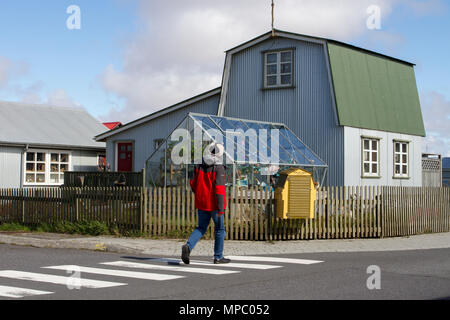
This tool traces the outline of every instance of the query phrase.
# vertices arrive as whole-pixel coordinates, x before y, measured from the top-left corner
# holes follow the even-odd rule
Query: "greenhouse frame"
[[[226,166],[227,186],[251,187],[256,186],[272,189],[276,184],[279,173],[294,167],[310,172],[317,186],[323,186],[326,182],[328,165],[307,146],[284,124],[242,119],[195,113],[189,113],[164,141],[157,148],[146,161],[145,174],[146,187],[169,187],[182,186],[189,187],[189,181],[193,176],[195,165],[201,164],[204,150],[212,143],[222,144],[225,150],[222,163]]]

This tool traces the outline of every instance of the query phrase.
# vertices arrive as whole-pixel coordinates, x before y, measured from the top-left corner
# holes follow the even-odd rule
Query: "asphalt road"
[[[0,300],[8,299],[17,300],[23,299],[34,300],[106,300],[110,299],[129,300],[153,299],[172,300],[274,300],[333,299],[450,299],[450,249],[439,249],[380,252],[318,253],[280,255],[270,255],[267,261],[232,261],[243,265],[234,267],[214,266],[208,257],[190,257],[210,264],[189,265],[189,271],[169,269],[175,267],[187,267],[182,263],[178,266],[165,260],[154,260],[158,258],[167,258],[178,261],[178,257],[132,256],[121,254],[78,250],[34,248],[5,245],[0,245]],[[78,290],[74,273],[68,273],[62,266],[73,265],[81,267],[80,279],[100,280],[112,287],[96,288],[82,287]],[[59,284],[28,280],[30,273],[36,274],[56,275],[59,280],[72,278],[71,282],[65,282]],[[8,288],[20,288],[34,290],[30,291],[21,298],[2,297],[1,293],[8,294]],[[203,267],[210,270],[228,270],[236,273],[218,274],[195,273],[202,272]],[[163,280],[141,279],[149,274],[170,278]],[[279,267],[268,269],[247,269],[255,264]],[[119,275],[102,274],[104,269],[125,271]],[[309,261],[279,261],[273,258],[307,259]],[[132,268],[123,262],[146,264],[137,268]],[[153,268],[163,267],[163,270],[148,269],[147,265]],[[376,288],[368,289],[368,277],[370,283]],[[39,291],[47,294],[31,295]],[[123,265],[118,265],[116,261],[121,261]],[[171,275],[179,278],[170,279]]]

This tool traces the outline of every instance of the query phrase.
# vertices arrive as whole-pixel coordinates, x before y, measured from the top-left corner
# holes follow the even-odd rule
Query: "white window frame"
[[[393,177],[396,178],[409,178],[409,151],[410,149],[409,144],[411,144],[407,141],[397,140],[393,140]],[[396,167],[400,165],[400,173],[396,173]],[[399,144],[400,148],[398,152],[396,150],[396,144]],[[403,145],[406,145],[406,152],[403,152]],[[406,173],[403,173],[403,167],[406,166]],[[399,155],[399,161],[395,160],[397,155]],[[406,162],[404,162],[404,154],[406,157]]]
[[[380,178],[380,138],[372,137],[367,137],[361,136],[361,174],[363,178]],[[365,141],[369,141],[369,148],[367,149],[364,147]],[[364,168],[367,163],[369,166],[369,172],[366,172]],[[369,152],[369,156],[368,160],[365,160],[365,156],[366,152]],[[377,171],[373,173],[373,165],[376,164]],[[373,147],[373,142],[376,142],[376,151]],[[373,154],[376,154],[376,160],[373,160]]]
[[[264,88],[273,88],[294,87],[294,49],[284,49],[282,50],[277,50],[264,52]],[[282,53],[286,53],[287,52],[291,53],[291,60],[289,63],[291,64],[291,73],[281,73],[281,64],[287,64],[288,62],[281,62],[281,57]],[[267,64],[267,56],[271,54],[277,54],[277,61],[274,63]],[[268,65],[277,65],[277,70],[276,74],[268,75],[267,68],[268,70]],[[281,84],[281,77],[285,75],[290,75],[291,79],[290,84]],[[272,85],[269,85],[267,80],[268,76],[276,76],[276,84]]]
[[[72,171],[72,152],[67,150],[40,149],[33,149],[35,148],[24,151],[23,158],[23,166],[22,164],[23,172],[23,186],[60,186],[64,184],[64,179],[61,179],[61,172],[55,173],[51,173],[51,154],[68,154],[68,167],[67,171]],[[45,170],[43,174],[45,175],[45,183],[31,182],[27,182],[26,178],[27,174],[26,165],[31,161],[27,161],[27,153],[45,153],[45,162],[41,162],[45,164]],[[58,174],[60,181],[57,183],[51,183],[50,178],[51,174]],[[59,161],[56,163],[61,164],[61,162]],[[36,163],[36,159],[32,162]]]

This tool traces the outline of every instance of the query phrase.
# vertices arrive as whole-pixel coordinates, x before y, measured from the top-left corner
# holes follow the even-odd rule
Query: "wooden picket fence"
[[[317,192],[314,219],[281,219],[276,217],[275,210],[276,202],[273,197],[273,193],[261,188],[226,188],[228,204],[225,216],[225,224],[228,240],[288,240],[323,239],[375,238],[450,231],[450,188],[392,187],[356,186],[358,187],[336,187],[322,188]],[[145,189],[143,204],[144,211],[143,230],[150,235],[158,236],[188,234],[196,227],[198,219],[194,204],[194,193],[178,186],[173,188],[159,188]],[[212,222],[205,237],[214,239],[214,228]]]
[[[142,191],[140,187],[115,187],[110,188],[33,188],[11,189],[0,189],[0,222],[7,223],[15,222],[30,226],[45,223],[55,223],[63,221],[75,222],[80,221],[99,221],[125,229],[137,231],[141,229],[141,198]]]
[[[271,192],[263,188],[227,187],[226,194],[228,203],[225,215],[225,224],[228,240],[287,240],[373,238],[401,236],[450,231],[450,188],[412,187],[359,187],[335,187],[323,188],[318,191],[315,206],[314,219],[281,219],[276,217],[275,211],[276,202]],[[185,238],[196,228],[198,220],[194,200],[194,194],[188,189],[180,187],[160,188],[127,187],[117,188],[63,188],[50,188],[0,189],[0,223],[15,222],[31,225],[64,221],[99,221],[115,225],[123,229],[139,231],[152,236]],[[205,238],[214,239],[214,227],[212,222]]]

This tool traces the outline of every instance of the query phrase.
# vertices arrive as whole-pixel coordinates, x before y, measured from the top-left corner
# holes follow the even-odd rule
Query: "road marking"
[[[246,269],[269,270],[268,269],[280,268],[283,266],[272,265],[256,264],[252,264],[236,263],[232,262],[225,264],[214,264],[213,262],[199,261],[191,261],[190,264],[195,265],[205,265],[219,267],[220,267],[241,268]]]
[[[233,263],[233,262],[226,264],[214,264],[213,262],[197,260],[191,260],[189,265],[193,265],[213,267],[226,268],[234,268],[251,269],[264,270],[277,268],[281,268],[283,266],[271,265],[259,264],[255,264]],[[150,258],[146,261],[155,262],[166,262],[172,265],[182,265],[182,261],[178,259],[160,258]]]
[[[155,280],[160,281],[177,279],[184,278],[184,276],[170,275],[165,274],[149,273],[129,271],[117,270],[97,268],[84,267],[80,266],[66,265],[61,266],[57,266],[43,267],[47,269],[62,270],[78,270],[82,273],[88,273],[106,275],[122,277],[133,278],[148,280]]]
[[[114,266],[132,268],[152,269],[157,270],[177,271],[182,272],[198,273],[205,274],[209,274],[219,275],[237,273],[241,271],[235,271],[215,269],[203,268],[192,268],[180,266],[171,266],[155,265],[140,263],[121,261],[117,261],[113,262],[109,262],[101,263],[99,264]]]
[[[4,286],[0,286],[0,295],[1,297],[14,298],[21,298],[38,295],[44,295],[53,294],[53,292],[35,290],[23,288]]]
[[[322,263],[323,261],[314,260],[300,259],[285,258],[271,257],[267,257],[247,256],[229,256],[228,258],[232,260],[243,261],[257,261],[268,262],[283,263],[300,264],[304,264],[308,265],[311,264]]]
[[[70,277],[61,276],[45,274],[26,272],[10,270],[0,271],[0,277],[23,280],[27,280],[32,281],[50,283],[64,285],[70,284]],[[94,280],[81,278],[79,283],[80,287],[91,288],[105,288],[119,286],[128,285],[125,283],[120,283]],[[71,271],[74,269],[70,269]]]

